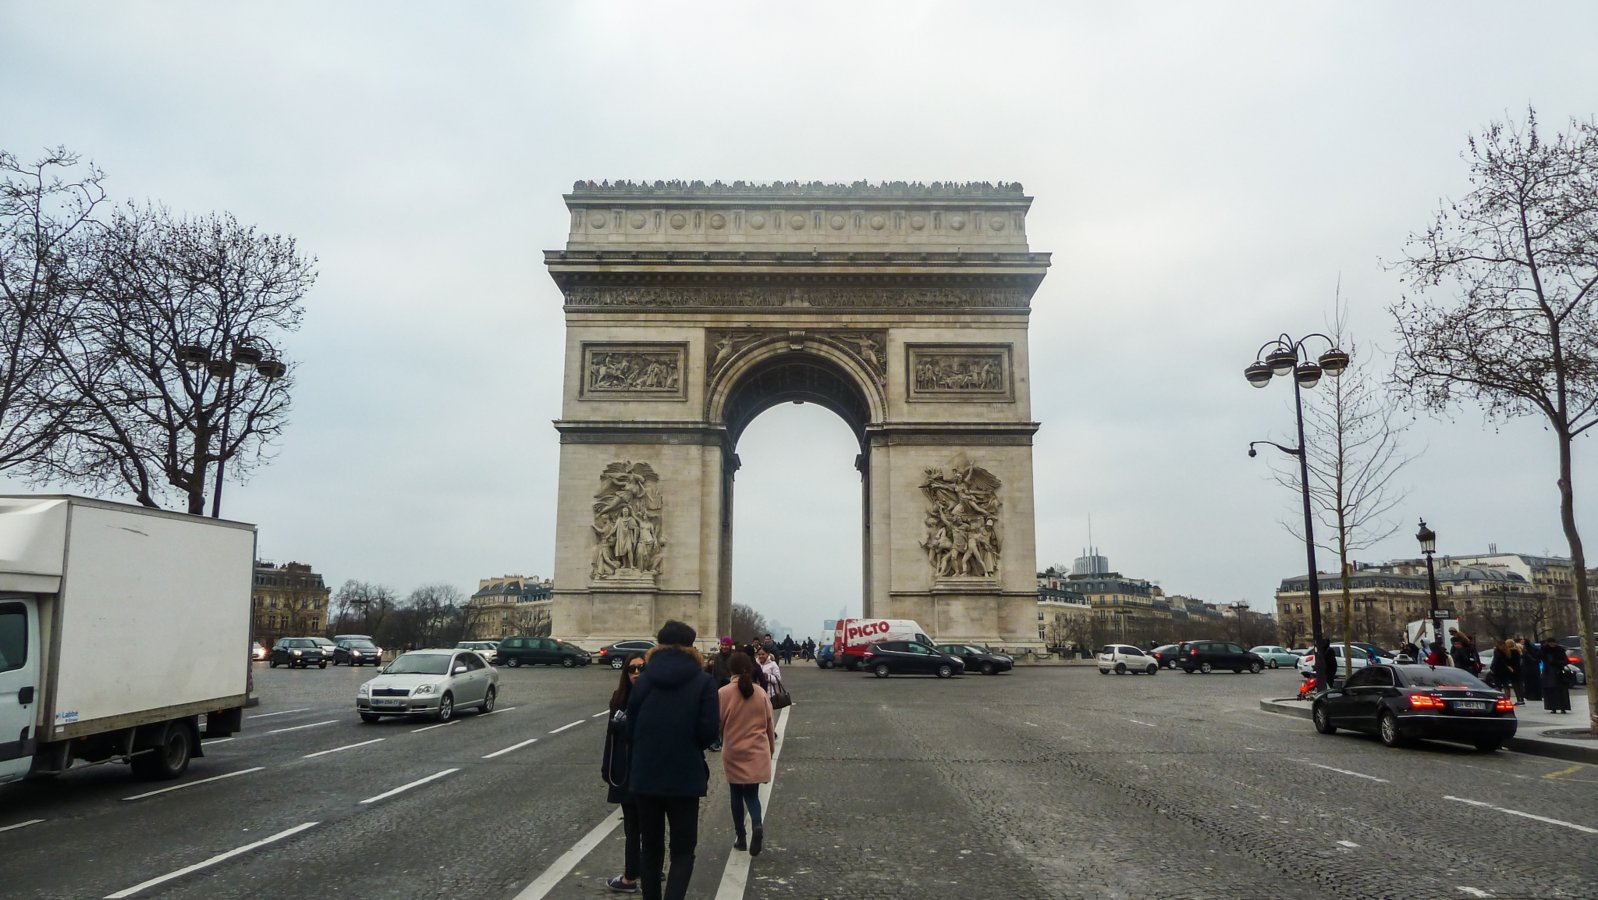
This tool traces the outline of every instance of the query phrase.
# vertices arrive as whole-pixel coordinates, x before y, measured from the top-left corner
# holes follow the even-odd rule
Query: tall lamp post
[[[1249,444],[1249,457],[1256,456],[1256,444],[1268,444],[1287,454],[1299,457],[1308,579],[1310,597],[1312,641],[1317,650],[1323,636],[1319,584],[1317,574],[1301,391],[1318,385],[1323,372],[1337,378],[1346,370],[1351,358],[1326,335],[1316,332],[1296,340],[1285,333],[1259,347],[1256,361],[1245,368],[1245,377],[1255,388],[1264,388],[1277,376],[1292,375],[1298,443],[1294,449],[1269,441],[1256,441]],[[1304,344],[1311,338],[1320,338],[1329,348],[1312,361]]]
[[[1442,640],[1443,618],[1440,614],[1442,610],[1438,607],[1437,590],[1433,560],[1436,546],[1436,535],[1421,518],[1419,531],[1416,536],[1420,544],[1426,561],[1430,602],[1430,610],[1433,627],[1433,648],[1440,653],[1444,651]]]
[[[226,396],[221,436],[216,455],[217,466],[214,481],[211,517],[219,517],[228,441],[230,437],[231,412],[235,402],[235,380],[241,368],[245,370],[246,390],[250,379],[260,376],[263,385],[285,375],[288,369],[269,342],[256,336],[247,335],[231,341],[231,356],[224,350],[214,354],[209,347],[197,344],[188,344],[177,347],[177,360],[189,369],[204,368],[212,376],[225,383]],[[220,345],[227,349],[229,341],[224,337]]]

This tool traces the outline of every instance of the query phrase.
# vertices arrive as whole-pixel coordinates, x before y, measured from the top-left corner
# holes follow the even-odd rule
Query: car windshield
[[[1403,670],[1409,686],[1431,688],[1456,688],[1490,690],[1487,684],[1467,671],[1451,667],[1438,667],[1434,669],[1426,667],[1404,667]]]
[[[346,642],[347,647],[353,649],[376,649],[374,644],[371,641],[358,640]]]
[[[396,659],[386,670],[386,674],[415,674],[442,675],[448,672],[450,656],[438,654],[406,654]]]

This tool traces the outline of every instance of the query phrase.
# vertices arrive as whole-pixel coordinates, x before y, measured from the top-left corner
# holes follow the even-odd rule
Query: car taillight
[[[1495,704],[1495,710],[1502,712],[1513,712],[1515,708],[1515,702],[1511,699],[1506,697],[1498,699]]]
[[[1409,704],[1412,709],[1444,709],[1445,705],[1443,700],[1435,695],[1417,694],[1413,694],[1408,697]]]
[[[1192,656],[1197,656],[1198,652],[1196,648],[1193,648],[1190,652]]]
[[[863,653],[862,659],[869,659],[875,655],[872,651],[868,650]]]

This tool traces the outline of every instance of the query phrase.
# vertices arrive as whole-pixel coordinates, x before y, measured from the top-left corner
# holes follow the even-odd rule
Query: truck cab
[[[17,594],[0,594],[0,784],[28,774],[36,746],[36,736],[33,731],[36,714],[40,654],[37,649],[39,637],[37,603],[30,596]]]

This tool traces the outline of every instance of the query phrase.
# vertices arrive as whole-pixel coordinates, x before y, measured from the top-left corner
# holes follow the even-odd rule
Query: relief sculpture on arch
[[[618,461],[609,464],[600,476],[601,490],[595,495],[593,532],[595,536],[591,576],[594,581],[652,581],[659,574],[663,548],[662,507],[658,476],[651,465],[642,462]]]
[[[926,539],[921,545],[937,578],[991,578],[996,576],[1002,547],[999,528],[1001,501],[996,494],[1002,482],[989,471],[971,464],[962,457],[947,469],[927,468],[920,486],[929,503]]]

